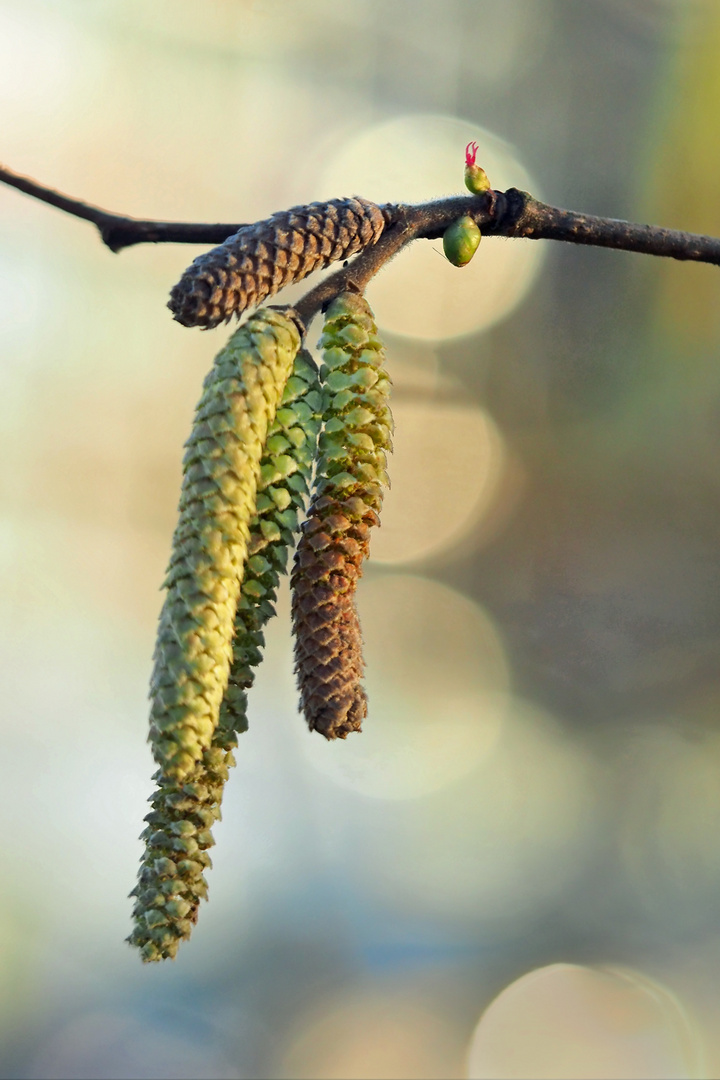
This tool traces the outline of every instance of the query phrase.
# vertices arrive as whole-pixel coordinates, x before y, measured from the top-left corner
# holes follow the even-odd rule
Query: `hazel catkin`
[[[291,581],[295,660],[302,709],[309,726],[331,740],[360,729],[368,707],[361,681],[364,667],[361,632],[355,604],[355,591],[369,547],[370,528],[378,523],[386,477],[386,455],[391,449],[392,419],[388,404],[390,380],[384,366],[384,353],[369,306],[362,296],[348,292],[336,298],[328,309],[320,344],[323,350],[324,426],[320,436],[314,493],[296,553]]]
[[[288,285],[335,261],[348,258],[378,240],[387,223],[386,212],[370,201],[360,198],[347,198],[300,206],[273,214],[270,218],[244,227],[222,244],[196,258],[171,291],[168,305],[175,319],[183,325],[210,328],[259,304]]]
[[[159,624],[151,686],[150,739],[155,757],[164,775],[179,782],[188,776],[211,743],[228,680],[232,654],[233,629],[247,552],[250,524],[255,513],[257,483],[264,444],[301,342],[296,322],[281,311],[265,310],[257,313],[231,337],[207,376],[183,462],[184,475],[172,553],[164,585],[167,590]]]
[[[174,958],[181,942],[188,939],[198,916],[200,901],[208,897],[205,872],[211,865],[208,851],[214,844],[212,828],[218,819],[229,768],[235,764],[233,749],[237,744],[237,733],[247,730],[246,695],[264,647],[263,628],[272,613],[280,573],[284,571],[298,526],[298,515],[304,511],[321,418],[322,399],[315,366],[307,351],[299,351],[267,437],[259,472],[255,515],[250,524],[247,559],[244,566],[242,588],[235,616],[232,663],[228,683],[210,746],[181,781],[158,771],[153,778],[157,784],[141,838],[145,844],[136,888],[132,891],[134,927],[128,941],[138,948],[144,963]]]
[[[263,627],[273,613],[279,577],[286,571],[289,551],[294,547],[300,516],[304,511],[311,481],[322,412],[322,398],[315,366],[307,351],[301,350],[296,359],[279,408],[269,431],[261,466],[257,493],[256,516],[251,524],[244,578],[236,612],[232,663],[220,715],[221,721],[239,731],[246,729],[246,692],[254,680],[254,667],[259,663],[264,645]]]

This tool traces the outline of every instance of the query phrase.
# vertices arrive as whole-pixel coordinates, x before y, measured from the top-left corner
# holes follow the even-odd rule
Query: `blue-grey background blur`
[[[274,624],[216,837],[209,903],[176,962],[144,968],[125,942],[152,761],[145,742],[151,653],[180,480],[181,451],[205,371],[228,332],[199,333],[174,324],[165,306],[168,290],[200,248],[140,246],[112,256],[90,226],[3,187],[0,194],[0,640],[3,889],[0,894],[0,1075],[8,1077],[454,1077],[463,1075],[479,1017],[504,989],[475,1035],[469,1065],[472,1076],[717,1076],[720,1068],[720,332],[717,269],[572,246],[485,239],[471,268],[450,268],[435,242],[403,254],[371,286],[395,384],[397,442],[386,518],[360,591],[371,706],[364,734],[331,746],[307,732],[296,709],[286,595]],[[0,161],[87,201],[140,217],[246,222],[299,202],[344,194],[410,200],[461,191],[464,143],[476,137],[493,184],[526,186],[559,206],[720,234],[720,3],[706,0],[0,0]]]

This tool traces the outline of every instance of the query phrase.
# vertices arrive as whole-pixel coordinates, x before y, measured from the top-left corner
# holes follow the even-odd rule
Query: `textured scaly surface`
[[[183,783],[210,747],[229,678],[235,617],[247,554],[251,522],[255,514],[257,485],[263,448],[300,345],[300,335],[296,324],[280,311],[266,310],[257,313],[233,335],[208,374],[186,451],[179,514],[165,585],[167,593],[160,618],[151,686],[150,742],[161,771],[167,779]]]
[[[354,597],[364,558],[368,556],[370,528],[377,524],[386,480],[386,453],[391,450],[392,417],[388,405],[390,379],[384,367],[384,353],[368,303],[356,293],[345,293],[330,304],[320,345],[323,350],[324,427],[320,437],[314,494],[296,554],[292,576],[296,670],[303,711],[309,726],[329,739],[343,738],[360,729],[368,704],[361,680],[363,672],[362,641]]]
[[[265,220],[244,227],[222,244],[196,258],[172,290],[168,305],[177,321],[186,326],[213,327],[257,305],[283,288],[336,261],[348,258],[378,240],[387,223],[383,209],[360,197],[301,206],[277,213]]]
[[[133,911],[135,925],[128,941],[140,950],[141,959],[145,962],[174,958],[182,940],[189,938],[193,925],[197,922],[200,899],[207,899],[207,882],[203,873],[212,866],[208,850],[214,843],[211,827],[220,817],[220,805],[229,767],[235,764],[232,748],[237,744],[236,732],[221,725],[215,731],[212,744],[182,784],[169,780],[160,770],[153,776],[158,786],[151,799],[152,810],[146,817],[148,826],[141,835],[146,844],[135,889],[130,893],[136,900]]]
[[[297,356],[274,421],[269,430],[259,476],[256,515],[251,524],[242,591],[236,613],[232,664],[229,681],[210,749],[205,752],[183,784],[170,780],[159,771],[153,777],[159,786],[151,798],[152,809],[146,818],[148,825],[141,837],[145,842],[138,883],[132,894],[136,899],[133,912],[135,926],[128,940],[138,948],[145,963],[174,957],[182,940],[187,940],[197,919],[200,900],[207,897],[207,882],[203,874],[210,865],[208,850],[214,843],[211,827],[220,817],[220,805],[229,767],[235,764],[232,752],[239,733],[247,729],[246,690],[251,686],[264,644],[262,628],[272,614],[279,574],[284,572],[298,526],[296,516],[304,511],[321,419],[322,400],[315,368],[309,355],[302,350]]]
[[[236,615],[233,660],[227,689],[221,709],[221,720],[239,732],[246,729],[246,691],[253,683],[255,666],[260,662],[264,640],[262,628],[273,614],[279,576],[286,571],[289,552],[294,546],[299,525],[298,515],[304,513],[311,480],[322,416],[322,398],[317,373],[311,357],[303,350],[298,355],[266,444],[266,450],[261,464],[256,513],[251,529],[245,573]]]

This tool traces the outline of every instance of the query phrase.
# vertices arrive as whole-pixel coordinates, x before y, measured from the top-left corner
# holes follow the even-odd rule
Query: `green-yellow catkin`
[[[235,618],[246,558],[263,448],[300,345],[300,333],[294,321],[281,311],[264,309],[252,316],[230,339],[207,376],[183,462],[184,476],[172,553],[165,583],[167,594],[160,618],[151,686],[150,739],[156,761],[167,778],[181,783],[188,777],[212,742],[229,676]]]
[[[232,750],[237,744],[237,733],[247,730],[246,693],[251,684],[264,644],[262,628],[272,614],[279,577],[285,569],[298,526],[297,516],[304,511],[321,419],[322,399],[315,367],[307,351],[299,351],[274,420],[268,432],[258,480],[257,511],[251,525],[241,596],[237,607],[230,678],[211,745],[182,784],[164,777],[161,770],[154,775],[158,786],[151,799],[152,809],[145,819],[148,825],[141,837],[145,842],[133,912],[135,926],[128,940],[139,949],[144,963],[175,957],[181,941],[188,938],[197,919],[200,900],[208,896],[204,872],[210,865],[208,850],[214,843],[211,827],[220,817],[220,805],[229,767],[235,764]]]
[[[152,810],[145,818],[149,825],[140,836],[146,845],[141,862],[137,885],[131,894],[136,900],[133,911],[135,925],[128,941],[140,950],[141,959],[146,963],[174,957],[182,940],[189,938],[193,926],[197,920],[200,901],[207,898],[207,882],[203,873],[212,866],[208,850],[214,843],[211,827],[220,817],[220,805],[229,767],[235,764],[232,748],[238,743],[235,732],[224,727],[221,722],[215,732],[212,744],[182,783],[169,780],[159,769],[154,778],[158,786],[151,799]]]
[[[296,669],[303,711],[309,726],[329,739],[342,738],[359,728],[368,708],[361,680],[363,668],[361,631],[353,598],[369,546],[370,527],[377,524],[386,480],[386,455],[391,449],[392,419],[388,404],[390,380],[384,365],[384,352],[369,305],[360,295],[348,292],[336,298],[328,309],[320,344],[323,350],[324,427],[320,437],[314,493],[297,550],[292,576]]]
[[[273,614],[279,575],[286,571],[289,552],[294,545],[299,526],[298,515],[304,513],[311,480],[322,416],[322,398],[316,368],[309,354],[302,349],[297,357],[268,437],[260,471],[255,518],[251,526],[245,574],[236,614],[233,658],[228,685],[221,709],[221,720],[238,731],[246,730],[246,691],[252,684],[254,676],[253,668],[260,662],[264,640],[262,628]]]

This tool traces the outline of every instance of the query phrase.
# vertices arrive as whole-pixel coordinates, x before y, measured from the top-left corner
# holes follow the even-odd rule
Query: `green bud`
[[[469,215],[464,215],[448,227],[443,236],[443,247],[446,258],[455,266],[461,267],[467,265],[475,254],[481,239],[481,233],[479,227]]]
[[[480,194],[490,190],[491,186],[486,173],[480,166],[476,164],[476,157],[478,149],[478,145],[475,141],[467,145],[466,150],[466,161],[464,177],[467,189],[473,194]]]

